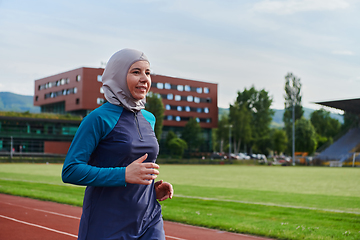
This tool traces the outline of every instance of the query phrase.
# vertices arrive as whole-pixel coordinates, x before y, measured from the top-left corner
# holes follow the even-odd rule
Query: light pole
[[[292,163],[294,167],[295,165],[295,113],[296,95],[295,81],[293,78],[292,85],[291,87],[289,84],[291,96],[292,108]]]
[[[231,155],[230,157],[231,153],[231,131],[232,125],[230,124],[226,126],[230,127],[229,128],[229,160],[231,159]]]
[[[292,105],[293,105],[292,108],[292,126],[293,124],[292,129],[292,152],[293,166],[295,166],[295,101],[293,98]]]

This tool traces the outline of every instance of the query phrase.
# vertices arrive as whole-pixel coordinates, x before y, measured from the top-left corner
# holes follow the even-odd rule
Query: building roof
[[[318,104],[334,108],[346,111],[347,112],[356,114],[360,114],[360,98],[356,98],[356,99],[335,100],[331,101],[317,102],[314,103]]]

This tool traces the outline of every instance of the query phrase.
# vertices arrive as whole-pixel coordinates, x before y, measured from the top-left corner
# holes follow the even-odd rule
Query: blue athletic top
[[[81,185],[87,185],[85,192],[82,217],[80,223],[78,239],[96,240],[105,239],[138,239],[150,228],[162,220],[161,207],[157,200],[153,180],[151,185],[130,184],[125,182],[125,168],[133,161],[147,153],[149,157],[143,162],[155,162],[159,151],[158,143],[154,133],[155,117],[149,112],[144,110],[134,113],[123,108],[109,103],[105,103],[85,117],[79,127],[70,147],[63,166],[62,176],[63,182]]]

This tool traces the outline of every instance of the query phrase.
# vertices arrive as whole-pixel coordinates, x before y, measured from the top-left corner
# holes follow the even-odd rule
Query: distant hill
[[[275,112],[273,116],[273,120],[271,124],[271,127],[274,128],[280,128],[284,126],[283,119],[284,109],[273,109]],[[305,118],[310,119],[310,116],[313,111],[316,111],[313,109],[307,108],[303,108],[304,112],[304,116]],[[330,116],[335,119],[336,119],[341,123],[343,123],[343,116],[339,114],[334,113],[330,113]],[[225,108],[219,108],[219,118],[223,115],[225,114],[226,116],[229,112],[229,109]]]
[[[40,111],[40,107],[34,106],[33,105],[33,96],[21,95],[9,92],[0,92],[0,111],[9,111],[20,112],[24,112],[28,111],[32,113],[39,113]]]

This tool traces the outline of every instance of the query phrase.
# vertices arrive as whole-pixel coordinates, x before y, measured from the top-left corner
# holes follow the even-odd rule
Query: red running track
[[[81,212],[81,208],[68,205],[8,195],[0,194],[0,240],[16,240],[20,239],[25,240],[73,240],[77,238],[77,234]],[[164,226],[166,234],[166,240],[217,240],[221,239],[228,240],[270,240],[267,238],[263,238],[241,234],[237,234],[187,225],[165,221]]]

